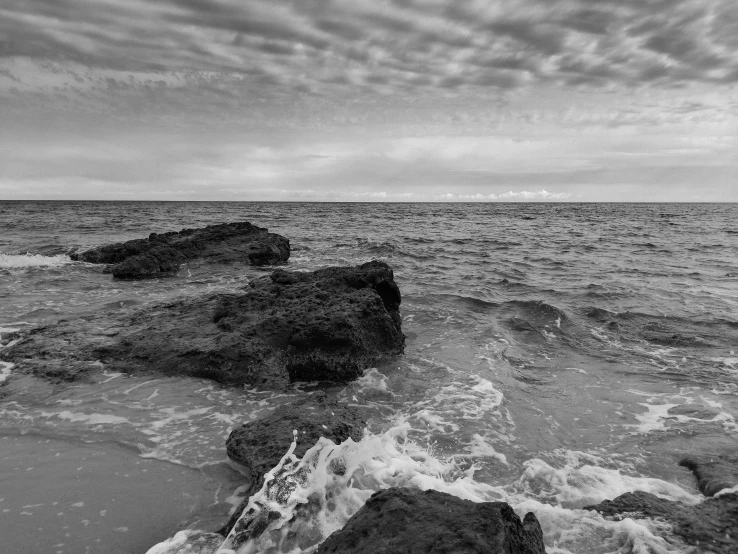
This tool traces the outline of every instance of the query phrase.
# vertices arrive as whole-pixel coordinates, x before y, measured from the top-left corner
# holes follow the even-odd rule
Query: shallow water
[[[293,251],[287,268],[303,270],[382,259],[391,264],[403,295],[403,329],[408,338],[405,356],[396,363],[368,370],[360,381],[329,391],[343,402],[372,406],[369,438],[403,427],[401,441],[434,460],[433,479],[421,478],[425,469],[406,465],[410,482],[474,492],[477,499],[506,498],[521,514],[530,509],[540,517],[550,552],[631,552],[687,550],[652,521],[615,526],[578,508],[640,487],[673,498],[699,499],[690,474],[675,463],[687,453],[734,450],[738,436],[738,245],[737,205],[463,204],[305,204],[1,202],[0,217],[0,332],[89,315],[127,311],[186,295],[233,290],[270,269],[190,263],[174,278],[135,282],[115,281],[98,266],[71,262],[65,254],[77,248],[225,221],[247,220],[289,237]],[[128,501],[152,508],[130,522],[110,508],[100,535],[89,534],[93,518],[69,519],[66,532],[85,538],[67,553],[99,544],[135,553],[188,524],[215,530],[225,518],[245,480],[226,465],[224,439],[234,426],[256,418],[302,391],[279,395],[253,390],[227,389],[203,380],[119,375],[101,368],[95,385],[51,386],[3,366],[0,387],[0,434],[21,445],[10,455],[15,492],[0,502],[0,532],[13,534],[20,546],[61,544],[50,523],[36,534],[16,523],[24,505],[54,502],[28,468],[39,455],[27,437],[43,437],[71,461],[99,451],[96,464],[115,473],[123,466],[145,461],[153,475],[182,472],[183,487],[172,487],[163,479],[130,478]],[[103,506],[119,482],[100,473],[89,476],[84,505]],[[74,488],[73,463],[47,462],[42,471],[62,487]],[[35,522],[49,519],[40,513],[24,517]],[[139,533],[113,531],[142,525]],[[357,460],[375,455],[360,449]],[[176,507],[157,518],[165,505]],[[161,502],[146,504],[146,494]]]

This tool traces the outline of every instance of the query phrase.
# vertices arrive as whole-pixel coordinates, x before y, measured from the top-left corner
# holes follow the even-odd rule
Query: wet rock
[[[364,506],[348,520],[344,528],[334,533],[319,546],[317,554],[339,553],[344,554],[475,554],[545,554],[540,524],[533,513],[528,513],[522,522],[507,503],[499,502],[476,503],[434,490],[423,491],[406,488],[392,488],[374,493]]]
[[[130,313],[110,312],[72,321],[63,321],[33,330],[12,347],[2,350],[0,356],[16,364],[19,371],[31,371],[37,375],[52,375],[59,380],[74,380],[77,373],[64,377],[64,367],[99,369],[99,361],[112,370],[128,372],[153,372],[209,378],[227,384],[248,384],[277,389],[296,381],[348,381],[361,375],[363,369],[402,352],[404,345],[399,308],[401,297],[390,267],[382,262],[370,262],[357,267],[328,268],[310,273],[296,273],[280,270],[252,282],[238,294],[212,294],[146,308]]]
[[[319,391],[297,402],[281,406],[264,418],[244,424],[230,433],[226,443],[227,454],[230,459],[239,464],[247,471],[254,484],[255,491],[262,487],[264,474],[276,465],[292,443],[294,429],[298,432],[298,442],[294,454],[301,459],[305,452],[315,444],[320,437],[325,437],[338,444],[350,438],[358,442],[362,437],[366,421],[357,409],[328,400],[326,393]]]
[[[265,474],[277,465],[288,449],[294,439],[293,431],[297,430],[297,445],[293,454],[300,459],[322,437],[328,438],[335,443],[339,444],[350,438],[358,442],[362,438],[367,419],[355,408],[339,404],[328,399],[325,391],[318,392],[294,403],[279,407],[266,417],[243,425],[231,432],[226,443],[227,454],[230,459],[242,466],[250,480],[250,486],[246,493],[246,498],[236,510],[223,531],[226,535],[236,522],[248,502],[248,498],[262,487]]]
[[[660,518],[670,523],[674,534],[682,538],[686,544],[700,547],[700,552],[719,554],[735,554],[738,550],[738,493],[725,494],[717,498],[711,498],[700,504],[691,506],[661,498],[643,491],[629,492],[611,500],[607,500],[595,506],[588,506],[583,509],[598,511],[604,516],[617,518],[626,517],[637,517]]]
[[[287,261],[290,254],[289,240],[247,222],[238,222],[210,226],[200,229],[188,229],[160,234],[152,233],[145,239],[139,239],[104,246],[79,253],[70,254],[72,259],[91,263],[112,264],[106,271],[121,279],[135,279],[175,274],[182,264],[189,260],[201,258],[220,263],[244,262],[253,265],[271,265]]]
[[[699,490],[706,496],[713,496],[721,490],[736,487],[738,484],[738,456],[725,454],[723,455],[712,455],[692,456],[686,457],[679,462],[679,465],[686,467],[696,476]]]

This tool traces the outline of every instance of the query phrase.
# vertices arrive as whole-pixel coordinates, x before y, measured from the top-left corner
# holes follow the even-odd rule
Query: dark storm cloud
[[[691,81],[732,82],[738,77],[738,10],[731,0],[714,0],[707,5],[697,0],[496,0],[397,0],[387,3],[364,0],[106,0],[9,0],[0,7],[0,59],[26,58],[41,61],[70,61],[90,69],[138,72],[178,72],[206,74],[210,80],[231,84],[230,75],[255,76],[251,84],[327,95],[344,84],[382,93],[435,86],[457,91],[469,88],[507,89],[539,82],[555,82],[567,85],[680,85]]]

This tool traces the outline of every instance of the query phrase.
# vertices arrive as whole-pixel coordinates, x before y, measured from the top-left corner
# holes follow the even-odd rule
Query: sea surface
[[[328,390],[339,401],[368,407],[372,415],[364,438],[350,454],[364,477],[333,483],[333,496],[343,508],[322,514],[312,533],[325,534],[340,526],[374,489],[395,484],[434,488],[475,500],[506,500],[522,515],[533,510],[541,522],[549,554],[691,552],[662,522],[627,518],[615,523],[581,508],[635,489],[694,504],[702,500],[690,473],[676,463],[687,454],[736,450],[738,423],[738,204],[378,204],[154,202],[0,202],[0,334],[97,314],[118,314],[187,296],[237,289],[272,268],[188,263],[176,277],[132,282],[116,281],[99,266],[69,260],[68,253],[98,245],[223,222],[248,221],[290,238],[293,251],[286,268],[303,271],[382,259],[392,266],[403,297],[401,311],[407,342],[404,358],[367,370],[361,380]],[[12,364],[0,361],[0,535],[6,552],[51,553],[142,553],[186,526],[216,530],[240,500],[246,479],[227,462],[224,442],[231,428],[260,417],[311,388],[307,384],[279,394],[247,388],[226,388],[208,380],[119,374],[100,366],[93,383],[54,385],[14,371]],[[310,552],[312,545],[274,542],[260,551]]]

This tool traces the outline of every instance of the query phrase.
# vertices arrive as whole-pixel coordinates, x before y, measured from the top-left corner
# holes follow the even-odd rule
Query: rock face
[[[619,516],[626,513],[630,517],[634,514],[651,518],[661,518],[671,523],[673,533],[683,539],[687,544],[700,547],[700,552],[720,554],[735,554],[738,550],[738,493],[724,494],[717,498],[711,498],[700,504],[691,506],[661,498],[643,491],[637,491],[632,493],[626,493],[612,500],[607,500],[597,505],[585,507],[585,509],[594,510],[606,516]]]
[[[348,554],[546,554],[540,524],[533,513],[528,513],[522,522],[509,505],[502,502],[476,503],[432,490],[424,491],[406,488],[392,488],[374,493],[364,506],[350,518],[344,528],[334,533],[319,546],[317,554],[341,553]]]
[[[358,442],[362,438],[366,420],[357,409],[328,400],[325,392],[321,391],[293,403],[280,407],[266,417],[243,425],[231,432],[226,443],[227,454],[230,459],[239,464],[246,470],[251,483],[246,493],[246,498],[236,510],[222,531],[227,535],[248,503],[248,498],[262,487],[265,474],[277,465],[290,446],[294,438],[293,431],[297,430],[297,445],[293,454],[301,459],[320,437],[325,437],[338,444],[350,438]]]
[[[310,273],[294,273],[280,270],[252,282],[241,293],[209,295],[143,309],[132,314],[93,316],[83,320],[65,321],[33,330],[17,344],[3,351],[3,358],[16,364],[16,369],[59,380],[74,380],[95,367],[94,363],[99,360],[111,369],[128,372],[142,371],[210,378],[226,384],[248,384],[277,389],[296,381],[348,381],[360,375],[363,369],[402,352],[405,338],[401,331],[401,319],[398,310],[401,298],[390,267],[382,262],[370,262],[357,267],[329,268]]]
[[[185,229],[179,232],[153,233],[147,238],[108,245],[71,255],[72,260],[103,264],[113,264],[105,270],[122,279],[137,279],[175,274],[182,263],[197,258],[203,258],[222,263],[239,261],[259,266],[276,264],[288,260],[290,253],[289,241],[283,237],[246,222],[211,225],[201,229]]]

